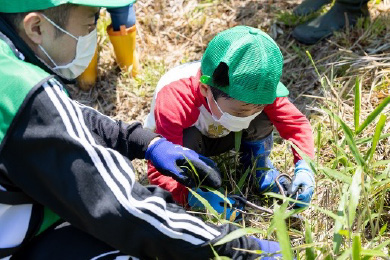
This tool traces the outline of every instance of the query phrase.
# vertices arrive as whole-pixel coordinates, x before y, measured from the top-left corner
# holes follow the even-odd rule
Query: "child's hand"
[[[152,142],[149,146],[145,154],[145,159],[150,160],[158,171],[162,174],[169,176],[188,187],[194,187],[198,184],[203,184],[203,185],[215,188],[219,188],[222,182],[221,176],[215,163],[210,159],[198,154],[192,150],[172,143],[163,138],[160,138],[156,140],[152,140]],[[192,166],[194,167],[198,176],[192,171]]]
[[[310,203],[314,190],[315,184],[314,175],[309,166],[304,160],[299,160],[296,164],[294,175],[290,189],[289,193],[294,194],[300,187],[302,190],[297,199],[300,201],[307,203]],[[298,207],[306,207],[307,205],[297,203],[295,206]]]

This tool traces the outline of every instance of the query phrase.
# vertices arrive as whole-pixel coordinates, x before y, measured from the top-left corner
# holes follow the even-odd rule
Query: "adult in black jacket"
[[[69,82],[78,76],[88,65],[95,51],[96,45],[95,17],[99,6],[116,7],[132,4],[133,0],[20,0],[16,1],[0,1],[0,258],[10,259],[114,259],[119,256],[131,255],[133,259],[208,259],[214,256],[211,246],[236,228],[231,225],[216,226],[206,224],[198,218],[189,215],[180,207],[174,204],[170,194],[156,186],[144,187],[136,182],[131,160],[135,158],[150,159],[160,172],[169,175],[188,186],[194,186],[195,182],[181,166],[188,166],[187,159],[191,160],[206,185],[218,187],[221,181],[212,161],[199,155],[192,151],[173,144],[142,128],[139,123],[129,124],[119,121],[115,121],[93,109],[82,105],[68,97],[63,82]],[[239,248],[269,252],[279,250],[277,243],[246,237],[241,237],[223,245],[214,247],[218,254],[236,259],[252,259],[259,256],[234,249]]]

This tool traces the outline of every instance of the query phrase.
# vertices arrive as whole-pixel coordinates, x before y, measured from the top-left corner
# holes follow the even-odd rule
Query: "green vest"
[[[17,116],[28,95],[35,86],[50,76],[51,75],[40,68],[32,64],[23,61],[18,58],[7,43],[0,39],[0,150],[2,149],[4,140],[13,121]],[[38,233],[43,231],[60,219],[60,218],[51,211],[45,208],[43,222]]]
[[[23,61],[16,57],[12,50],[4,41],[0,40],[0,148],[10,126],[27,96],[34,86],[51,75],[34,65]]]

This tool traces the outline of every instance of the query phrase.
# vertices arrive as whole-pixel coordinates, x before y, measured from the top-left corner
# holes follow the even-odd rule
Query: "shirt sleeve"
[[[310,157],[314,159],[314,141],[312,133],[312,129],[310,124],[307,118],[289,101],[287,97],[276,98],[274,103],[265,107],[264,111],[267,115],[278,131],[281,137],[292,142],[293,143],[306,154]],[[295,149],[293,149],[294,163],[301,159],[302,159]]]
[[[80,106],[66,96],[56,82],[47,82],[37,89],[23,109],[8,136],[0,155],[0,173],[6,175],[14,185],[38,203],[50,209],[66,221],[124,253],[144,259],[208,259],[214,256],[209,244],[217,241],[235,229],[232,225],[217,226],[206,224],[199,219],[185,213],[183,209],[174,203],[169,193],[155,186],[145,187],[137,183],[130,160],[115,150],[105,146],[94,138],[94,134],[87,125]],[[217,253],[234,258],[253,259],[251,255],[233,250],[234,247],[250,249],[260,249],[250,238],[242,237],[226,244],[216,247]]]
[[[194,124],[199,116],[199,110],[196,106],[196,99],[190,86],[191,82],[191,79],[184,79],[182,80],[176,81],[164,87],[157,95],[154,112],[156,125],[156,133],[164,137],[168,140],[176,144],[183,145],[183,131]],[[187,188],[170,177],[163,175],[157,171],[153,165],[149,161],[148,166],[148,176],[150,183],[158,186],[172,193],[174,200],[181,205],[187,205],[188,192],[189,192]]]
[[[137,158],[142,160],[145,156],[146,151],[151,140],[158,136],[158,135],[147,129],[143,129],[141,123],[137,122],[130,124],[120,121],[116,121],[92,108],[81,104],[73,100],[73,103],[81,113],[78,117],[84,121],[86,126],[94,139],[100,144],[106,147],[113,149],[117,151],[131,160]]]

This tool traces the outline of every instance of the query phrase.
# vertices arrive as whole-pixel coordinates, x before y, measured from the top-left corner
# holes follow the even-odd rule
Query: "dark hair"
[[[229,68],[227,64],[223,62],[221,62],[214,71],[212,76],[212,80],[214,85],[220,87],[225,87],[229,86],[229,75],[228,77]],[[218,98],[233,99],[229,95],[219,89],[215,87],[210,86],[214,99],[217,100]]]
[[[70,11],[77,5],[71,4],[64,4],[62,5],[43,10],[37,11],[35,12],[40,12],[44,14],[55,23],[62,28],[65,28],[68,23],[69,19]],[[15,13],[1,13],[1,16],[6,20],[8,24],[12,26],[15,31],[19,32],[21,23],[27,14],[28,14],[34,11],[29,12]],[[56,33],[55,38],[60,36],[64,33],[56,28]]]
[[[229,68],[227,64],[223,62],[221,62],[214,71],[212,76],[212,80],[214,85],[220,87],[218,88],[228,87],[229,85]],[[221,90],[215,87],[211,86],[210,87],[211,91],[215,100],[216,100],[217,102],[218,98],[231,99],[235,99],[230,96]],[[255,107],[264,107],[264,105],[258,104],[259,105],[255,105]]]

